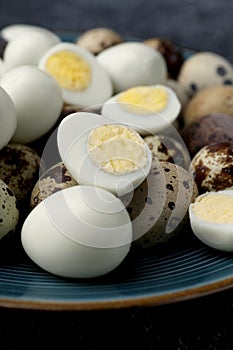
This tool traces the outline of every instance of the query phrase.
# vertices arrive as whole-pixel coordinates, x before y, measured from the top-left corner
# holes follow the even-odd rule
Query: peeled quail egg
[[[113,46],[104,50],[97,56],[97,60],[104,68],[108,73],[112,81],[115,94],[135,86],[144,85],[152,85],[162,83],[167,79],[167,67],[166,62],[161,53],[148,46],[145,44],[137,42],[125,42]]]
[[[66,167],[72,176],[79,184],[90,185],[94,185],[101,187],[119,195],[130,191],[141,183],[149,173],[151,164],[151,153],[148,147],[142,138],[135,130],[123,125],[111,122],[107,119],[93,113],[79,112],[70,115],[63,119],[58,128],[58,133],[57,137],[60,156]]]
[[[5,41],[9,42],[13,39],[20,35],[25,34],[29,32],[41,32],[51,36],[52,37],[57,37],[54,33],[44,27],[34,25],[24,24],[13,24],[5,26],[1,29],[0,33],[2,37]]]
[[[189,207],[190,224],[193,231],[197,238],[207,245],[218,250],[229,251],[233,251],[233,190],[222,190],[224,191],[211,192],[207,192],[197,197],[194,202]]]
[[[10,141],[15,132],[17,124],[17,119],[15,107],[13,102],[9,95],[0,87],[0,107],[1,105],[0,114],[0,126],[1,124],[0,133],[0,150]]]
[[[22,65],[24,66],[17,67],[4,74],[0,81],[0,85],[10,96],[15,106],[17,118],[17,127],[12,139],[13,142],[26,144],[37,139],[50,130],[57,120],[63,107],[62,94],[62,90],[54,79],[37,67],[29,65]]]
[[[48,50],[41,59],[38,66],[54,77],[63,90],[63,99],[65,103],[79,105],[86,107],[101,104],[107,100],[112,94],[112,85],[109,76],[102,67],[96,60],[95,56],[84,49],[75,44],[69,43],[61,43]]]
[[[74,186],[60,191],[51,195],[33,209],[26,219],[22,228],[21,237],[23,248],[31,259],[42,268],[51,273],[66,277],[79,278],[88,278],[100,276],[110,272],[118,266],[124,260],[128,253],[132,242],[132,225],[128,214],[122,202],[110,192],[93,186]]]
[[[30,204],[31,208],[33,208],[37,205],[43,200],[49,196],[65,188],[77,185],[77,183],[72,177],[62,162],[59,162],[51,167],[42,174],[32,190]]]
[[[22,65],[28,64],[37,66],[40,59],[47,50],[60,42],[60,38],[54,34],[49,32],[32,30],[33,31],[27,31],[23,33],[18,35],[7,44],[4,51],[3,56],[4,61],[8,67],[13,68]]]
[[[181,105],[176,95],[172,89],[164,85],[157,84],[152,86],[139,86],[131,88],[114,96],[105,102],[102,108],[101,113],[104,117],[114,121],[128,125],[138,131],[141,135],[152,134],[159,132],[166,128],[175,121],[181,109]]]
[[[4,181],[0,180],[0,239],[7,235],[10,231],[15,231],[18,221],[19,216],[19,212],[17,208],[17,203],[16,198],[14,194],[11,189]]]

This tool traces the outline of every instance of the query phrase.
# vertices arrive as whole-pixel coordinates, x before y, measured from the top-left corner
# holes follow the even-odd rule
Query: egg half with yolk
[[[126,124],[133,128],[141,134],[144,135],[157,133],[165,129],[178,118],[181,107],[180,102],[172,89],[163,85],[157,84],[158,85],[146,86],[139,86],[131,88],[113,96],[105,102],[100,113],[105,117],[117,122]]]
[[[107,73],[96,60],[95,56],[88,52],[84,49],[72,43],[59,43],[51,48],[44,54],[39,63],[39,67],[51,75],[52,75],[61,87],[63,91],[63,98],[65,103],[87,107],[91,107],[95,105],[101,104],[107,100],[112,94],[112,83]]]
[[[221,190],[223,191],[211,192],[207,192],[197,197],[194,202],[189,207],[190,224],[193,231],[197,238],[207,245],[213,248],[224,251],[233,251],[233,190]]]
[[[81,185],[91,185],[103,188],[118,196],[128,193],[142,183],[149,173],[151,167],[152,155],[147,145],[140,135],[134,130],[125,125],[117,123],[111,122],[107,119],[97,114],[84,112],[77,112],[68,116],[62,120],[59,126],[57,136],[59,153],[66,167],[74,179]]]

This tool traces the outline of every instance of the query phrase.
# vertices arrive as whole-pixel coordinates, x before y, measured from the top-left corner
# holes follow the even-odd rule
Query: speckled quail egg
[[[52,33],[44,31],[34,30],[30,30],[18,35],[14,38],[6,45],[3,55],[3,59],[7,66],[11,68],[16,67],[27,64],[28,65],[33,65],[37,66],[41,57],[43,56],[46,51],[61,41],[59,37]]]
[[[133,235],[131,222],[128,214],[123,204],[118,198],[108,191],[92,186],[73,186],[57,192],[48,197],[32,210],[24,222],[21,233],[21,239],[24,250],[33,261],[46,271],[61,276],[75,278],[90,278],[100,276],[110,272],[120,265],[127,255],[130,249]]]
[[[39,170],[40,164],[40,157],[34,150],[29,147],[24,145],[10,143],[0,151],[0,178],[11,188],[15,195],[19,204],[25,203],[30,198],[31,192],[34,186],[38,179]]]
[[[32,190],[30,205],[32,209],[36,206],[43,200],[54,193],[66,188],[77,185],[77,183],[72,177],[62,162],[59,162],[47,170],[42,174]]]
[[[200,194],[209,191],[217,191],[226,189],[233,188],[233,141],[223,142],[214,143],[207,145],[200,149],[198,153],[194,157],[191,162],[190,167],[190,171],[193,173],[195,181],[198,187]]]
[[[0,122],[1,127],[0,128],[0,150],[5,146],[8,144],[8,143],[12,138],[15,132],[17,125],[17,119],[15,107],[13,102],[9,95],[0,87]]]
[[[109,191],[116,195],[122,195],[137,187],[146,177],[150,170],[152,157],[149,148],[141,136],[133,129],[125,125],[113,122],[97,114],[84,112],[77,112],[64,118],[59,125],[57,134],[58,148],[62,160],[72,177],[81,185],[88,185],[97,186]]]
[[[77,105],[85,107],[102,104],[104,102],[112,95],[112,84],[108,75],[101,65],[97,61],[93,54],[73,43],[67,43],[63,42],[54,46],[46,52],[40,60],[39,64],[39,68],[45,71],[53,77],[57,81],[63,92],[63,100],[65,103]]]
[[[12,190],[11,189],[4,181],[0,180],[0,240],[9,233],[15,230],[17,226],[19,217],[19,211],[17,207],[17,201],[15,196]]]
[[[76,44],[90,52],[95,55],[99,54],[101,52],[107,48],[123,42],[123,37],[118,33],[112,29],[103,27],[96,27],[98,28],[93,28],[86,31],[81,34],[76,41]]]
[[[195,199],[194,203],[190,204],[189,210],[190,222],[192,230],[196,237],[202,241],[205,244],[213,248],[224,251],[233,252],[233,190],[222,190],[224,191],[207,192],[199,196]]]
[[[10,96],[15,106],[17,118],[17,127],[12,139],[13,142],[25,144],[29,143],[39,138],[48,132],[56,122],[60,115],[63,104],[61,88],[53,78],[35,66],[28,65],[24,65],[10,70],[0,79],[0,85]]]
[[[152,135],[144,137],[144,141],[148,144],[149,148],[152,153],[152,159],[156,159],[159,161],[165,161],[174,163],[188,169],[191,160],[187,149],[185,145],[181,139],[176,139],[168,136],[162,135]]]
[[[142,43],[136,42],[125,42],[106,49],[97,56],[97,60],[108,73],[113,83],[114,93],[120,92],[135,86],[144,85],[151,85],[163,83],[167,77],[167,67],[166,62],[161,53]]]
[[[202,89],[210,86],[219,85],[233,85],[233,67],[231,63],[226,59],[222,56],[216,53],[212,52],[199,52],[192,55],[187,59],[184,62],[182,66],[178,77],[178,81],[182,84],[190,95],[191,96],[196,93]]]
[[[181,105],[174,91],[165,85],[157,84],[156,85],[144,86],[137,86],[121,92],[108,99],[102,106],[101,113],[104,117],[119,123],[125,124],[133,128],[142,135],[146,135],[161,132],[165,129],[169,128],[171,124],[175,122],[179,114],[181,107]]]
[[[134,246],[141,248],[153,248],[169,242],[173,239],[178,236],[182,229],[188,221],[188,209],[191,202],[195,199],[198,194],[197,187],[190,172],[179,166],[169,162],[160,162],[153,159],[151,170],[147,178],[134,192],[120,198],[127,208],[133,224],[134,240]]]

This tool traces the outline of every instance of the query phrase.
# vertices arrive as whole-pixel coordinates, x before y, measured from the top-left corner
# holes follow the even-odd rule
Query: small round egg
[[[115,95],[105,102],[102,107],[101,113],[104,117],[119,123],[128,125],[133,128],[143,136],[160,132],[168,127],[175,122],[179,114],[181,107],[181,105],[176,95],[172,89],[164,85],[157,84],[150,86],[140,86],[134,87]]]
[[[192,230],[196,237],[205,244],[213,248],[223,251],[232,252],[233,250],[233,190],[222,190],[224,191],[210,192],[202,194],[195,199],[194,203],[190,204],[189,211],[190,223]]]
[[[233,85],[233,67],[231,63],[226,59],[222,56],[213,52],[199,52],[192,55],[184,61],[179,73],[178,80],[185,88],[188,93],[191,96],[201,90],[210,86],[221,85]]]
[[[151,153],[147,145],[139,134],[133,129],[118,123],[109,122],[109,120],[97,114],[84,112],[79,112],[70,115],[63,119],[58,128],[57,138],[58,142],[58,149],[62,160],[73,178],[81,185],[94,185],[105,189],[117,195],[123,195],[139,185],[147,176],[150,170],[151,162]]]
[[[47,271],[54,274],[65,277],[78,278],[90,278],[100,276],[108,273],[120,265],[127,255],[130,249],[133,236],[132,229],[132,225],[128,214],[122,202],[110,192],[93,186],[74,186],[60,191],[51,195],[32,210],[24,222],[21,233],[22,244],[25,251],[32,260],[42,268]]]
[[[213,143],[202,147],[192,160],[190,166],[190,171],[193,173],[195,181],[198,187],[200,194],[209,191],[217,191],[222,190],[233,187],[233,141],[223,142]]]
[[[11,189],[4,181],[0,180],[0,240],[9,233],[13,231],[14,232],[17,226],[19,217],[19,212],[17,206],[17,201],[15,196],[12,190]]]
[[[54,79],[46,73],[34,66],[28,65],[22,65],[24,66],[17,67],[7,72],[0,80],[0,85],[10,96],[15,106],[17,118],[17,127],[12,139],[13,143],[18,143],[27,144],[39,138],[49,131],[56,122],[60,115],[63,106],[62,91],[60,87]]]
[[[162,83],[167,79],[167,67],[165,59],[160,52],[153,49],[145,44],[137,42],[125,42],[106,49],[97,56],[97,61],[102,65],[109,75],[113,83],[114,93],[117,93],[138,85],[152,85]]]
[[[186,125],[196,120],[201,117],[212,113],[227,114],[233,116],[233,86],[219,85],[221,86],[213,86],[205,88],[195,94],[188,102],[184,109],[183,114],[184,124]]]
[[[191,162],[190,158],[189,153],[185,145],[180,138],[177,137],[176,139],[168,136],[162,135],[151,135],[144,137],[144,140],[147,144],[152,154],[152,159],[156,159],[160,161],[165,161],[174,163],[183,167],[187,170]]]
[[[32,191],[30,203],[30,207],[33,209],[36,206],[43,200],[54,193],[66,188],[77,185],[77,183],[72,177],[62,162],[59,162],[51,167],[42,174],[39,179],[36,183]]]
[[[39,68],[46,71],[49,74],[58,82],[63,91],[63,99],[65,103],[79,105],[83,107],[87,107],[101,104],[107,100],[112,94],[112,83],[107,73],[97,61],[94,55],[75,44],[71,43],[60,43],[46,52],[39,62]]]
[[[9,143],[8,145],[3,148],[0,152],[0,178],[11,188],[15,195],[19,204],[26,203],[30,197],[31,192],[37,181],[38,180],[40,163],[41,163],[41,159],[37,153],[31,148],[25,145]]]
[[[31,30],[33,31],[27,31],[17,36],[8,43],[5,48],[3,55],[3,59],[7,66],[11,68],[16,67],[23,65],[33,65],[37,66],[41,57],[43,56],[46,51],[52,47],[60,42],[59,37],[54,34],[41,31]]]
[[[5,146],[8,144],[8,143],[12,138],[15,132],[17,125],[17,121],[16,110],[13,102],[9,95],[0,86],[0,107],[1,105],[0,114],[0,126],[1,124],[0,131],[0,150]]]
[[[96,27],[98,28],[93,28],[88,30],[84,32],[77,38],[76,43],[76,44],[90,52],[95,55],[99,54],[101,52],[107,48],[123,42],[123,37],[118,33],[112,29],[110,28],[100,27]]]
[[[0,33],[2,37],[7,42],[9,42],[14,39],[20,35],[25,34],[29,32],[41,32],[51,36],[52,37],[57,38],[56,34],[55,34],[46,28],[44,27],[34,25],[24,24],[13,24],[5,26],[1,29]]]
[[[134,246],[140,248],[154,248],[169,242],[178,236],[188,221],[188,209],[191,202],[195,199],[198,194],[197,187],[190,172],[175,164],[164,161],[157,161],[153,159],[150,173],[141,185],[133,192],[121,197],[121,199],[129,213],[133,225],[134,239]]]

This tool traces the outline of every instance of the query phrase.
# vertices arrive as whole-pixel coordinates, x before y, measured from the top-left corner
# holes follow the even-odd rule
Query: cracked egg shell
[[[72,177],[66,168],[63,162],[59,162],[51,167],[42,174],[40,178],[35,185],[32,191],[30,203],[31,210],[32,209],[37,206],[40,202],[54,193],[66,188],[77,185],[77,183]]]
[[[190,172],[179,166],[165,161],[160,162],[153,159],[152,164],[151,171],[147,178],[135,191],[121,198],[127,209],[133,224],[134,236],[134,246],[140,248],[152,248],[166,244],[178,236],[184,226],[188,221],[188,210],[190,203],[194,201],[198,194],[197,187]]]
[[[11,188],[15,195],[19,204],[19,205],[24,202],[25,203],[30,197],[31,192],[38,178],[40,163],[40,156],[31,148],[27,146],[19,144],[10,143],[0,151],[0,178]]]
[[[19,216],[19,212],[17,206],[17,201],[15,196],[12,190],[11,189],[4,181],[0,180],[0,239],[1,239],[9,233],[14,232],[18,223]]]
[[[233,142],[229,141],[230,142],[223,142],[213,143],[209,145],[202,147],[198,153],[194,157],[191,162],[190,167],[190,171],[194,174],[194,179],[196,183],[200,193],[204,193],[208,191],[217,191],[226,189],[233,188]]]

